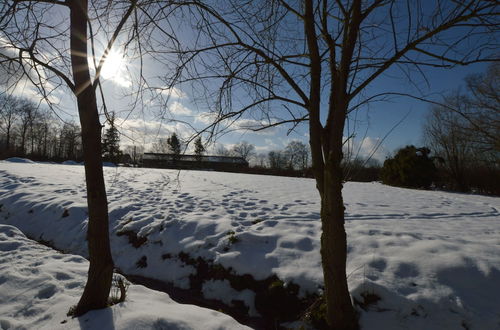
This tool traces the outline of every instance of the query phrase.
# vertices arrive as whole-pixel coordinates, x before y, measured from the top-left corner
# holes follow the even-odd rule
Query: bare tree
[[[232,156],[240,157],[244,159],[248,162],[250,159],[255,153],[255,146],[246,141],[243,141],[239,143],[235,145],[234,145],[230,152]]]
[[[500,63],[494,63],[490,65],[485,73],[471,75],[466,78],[466,86],[465,95],[461,98],[465,104],[453,104],[452,107],[457,113],[465,119],[464,125],[462,127],[466,132],[470,132],[469,139],[473,141],[477,149],[481,152],[488,153],[496,156],[496,162],[499,163],[500,145]]]
[[[72,122],[67,122],[69,123],[64,123],[60,131],[59,142],[60,157],[64,159],[75,160],[80,159],[82,146],[81,139],[81,131],[80,127],[76,124]]]
[[[144,146],[128,145],[124,147],[124,153],[130,155],[132,163],[135,165],[136,165],[141,161],[143,153],[144,153]]]
[[[33,124],[35,119],[37,110],[36,105],[28,100],[24,99],[21,107],[19,113],[19,133],[21,140],[19,148],[22,155],[26,155],[26,143],[28,138],[29,130],[33,128]]]
[[[290,142],[285,149],[285,153],[288,159],[288,166],[295,169],[299,170],[303,170],[307,169],[309,160],[309,151],[307,146],[303,143],[295,140]]]
[[[11,138],[13,130],[15,123],[19,115],[19,111],[21,104],[21,100],[15,97],[2,95],[0,99],[0,128],[5,135],[5,149],[8,153],[11,149]]]
[[[270,151],[268,154],[268,160],[270,168],[273,169],[281,170],[286,168],[287,164],[287,159],[283,152],[284,151],[277,150],[279,151]]]
[[[159,153],[169,153],[170,149],[168,142],[166,137],[161,137],[159,138],[153,142],[151,149],[152,152]]]
[[[465,119],[455,112],[450,110],[446,107],[434,106],[431,110],[426,120],[424,131],[426,143],[431,147],[434,153],[443,164],[447,172],[450,176],[455,186],[454,188],[460,191],[468,191],[468,186],[466,179],[466,171],[470,164],[473,152],[473,144],[467,137],[467,132],[460,127],[464,124]],[[448,97],[449,105],[459,105],[463,102],[463,98],[458,95]]]
[[[390,69],[393,76],[398,69],[402,76],[410,77],[415,73],[424,75],[426,67],[446,68],[494,59],[498,43],[499,12],[497,2],[488,0],[440,1],[430,4],[426,1],[354,0],[337,1],[317,0],[289,1],[225,1],[221,3],[192,0],[173,2],[181,8],[186,8],[198,33],[191,44],[186,41],[178,52],[181,70],[175,81],[166,81],[169,85],[194,81],[198,90],[202,90],[202,97],[213,95],[215,101],[212,108],[217,115],[210,129],[226,124],[233,125],[236,120],[254,118],[255,125],[245,125],[246,128],[257,130],[284,124],[292,129],[301,122],[308,122],[313,173],[321,200],[321,219],[322,223],[321,250],[325,288],[324,296],[327,304],[327,320],[330,326],[337,329],[356,329],[357,321],[348,290],[346,275],[347,244],[342,191],[342,163],[345,125],[353,111],[360,109],[370,101],[380,100],[392,95],[406,95],[400,91],[369,94],[368,87]]]
[[[256,154],[254,158],[255,158],[255,165],[264,168],[262,167],[266,167],[267,163],[267,155],[263,153],[259,153],[257,154]]]
[[[98,63],[95,54],[88,49],[88,39],[94,36],[89,30],[92,26],[87,0],[74,0],[70,1],[58,0],[15,0],[4,2],[0,8],[0,37],[5,48],[0,53],[2,69],[9,74],[12,79],[9,83],[16,84],[18,79],[26,79],[36,86],[49,106],[53,105],[51,95],[57,88],[65,88],[71,91],[76,98],[81,127],[87,191],[87,199],[89,216],[88,231],[88,248],[90,263],[87,282],[83,294],[74,311],[74,315],[81,315],[92,309],[108,307],[108,298],[112,280],[113,266],[109,242],[107,199],[103,175],[101,152],[101,131],[96,92],[102,67],[120,32],[136,7],[138,1],[114,2],[96,1],[92,3],[94,17],[99,16],[96,21],[101,24],[100,18],[109,18],[110,25],[104,31],[112,30],[105,49]],[[59,21],[55,19],[60,15],[49,15],[57,9],[69,16]],[[88,58],[94,59],[95,75],[92,79]]]
[[[476,74],[466,77],[466,88],[452,92],[444,97],[440,104],[433,104],[424,126],[424,134],[426,141],[441,161],[442,166],[452,183],[450,188],[461,191],[467,191],[471,188],[470,173],[482,166],[493,168],[500,163],[500,67],[499,63],[493,63],[484,74]]]
[[[230,156],[230,151],[226,149],[224,145],[223,144],[219,144],[215,149],[214,151],[216,156],[221,156],[225,157]]]

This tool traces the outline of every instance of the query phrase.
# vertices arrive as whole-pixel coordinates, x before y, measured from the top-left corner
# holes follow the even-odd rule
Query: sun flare
[[[102,69],[101,73],[104,78],[108,79],[112,79],[119,78],[123,73],[125,65],[124,57],[122,53],[114,50],[111,50],[108,55]]]

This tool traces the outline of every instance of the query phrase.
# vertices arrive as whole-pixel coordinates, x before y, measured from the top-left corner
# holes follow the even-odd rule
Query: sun
[[[108,55],[104,64],[102,68],[101,75],[104,79],[111,80],[121,85],[128,85],[128,80],[126,77],[126,62],[123,53],[115,50],[111,50]]]
[[[108,54],[108,55],[102,69],[101,73],[103,77],[107,79],[111,79],[115,77],[116,75],[120,74],[120,71],[123,70],[124,63],[123,54],[117,51],[113,50],[111,50]]]

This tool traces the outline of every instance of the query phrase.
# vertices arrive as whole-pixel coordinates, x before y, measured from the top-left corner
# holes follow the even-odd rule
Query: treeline
[[[473,192],[500,195],[500,63],[491,64],[485,73],[468,76],[465,81],[465,88],[445,96],[441,104],[433,106],[425,123],[424,130],[425,140],[434,157],[438,175],[435,182],[436,186],[444,189],[463,192]]]
[[[255,146],[245,141],[239,143],[228,149],[222,146],[216,147],[216,155],[241,157],[248,161],[251,165],[249,168],[244,170],[244,173],[296,177],[302,177],[313,178],[313,173],[311,167],[310,152],[308,144],[295,140],[289,143],[284,149],[273,150],[267,153],[257,153]],[[367,182],[379,180],[380,164],[375,159],[367,159],[360,157],[356,157],[345,161],[342,163],[344,179],[347,181],[356,181]]]
[[[462,192],[470,192],[495,195],[500,195],[500,63],[495,63],[490,66],[484,74],[469,75],[466,79],[466,85],[464,89],[445,96],[442,102],[436,104],[431,108],[423,128],[425,140],[427,147],[419,148],[408,146],[398,151],[394,157],[387,160],[384,164],[381,178],[384,183],[398,186],[424,188],[431,188]]]
[[[63,123],[58,119],[48,110],[43,109],[36,104],[26,99],[13,96],[0,95],[0,159],[11,157],[27,157],[34,160],[43,160],[60,161],[70,159],[78,161],[82,160],[82,154],[81,133],[79,125],[72,123]]]
[[[82,161],[83,155],[80,125],[72,122],[63,122],[53,114],[50,110],[41,108],[35,103],[27,99],[13,96],[0,95],[0,159],[12,157],[23,157],[38,161],[48,161],[61,162],[67,160]],[[132,154],[124,154],[120,149],[120,140],[119,133],[114,124],[115,115],[111,113],[107,121],[107,127],[102,136],[102,160],[115,163],[136,161],[133,156],[138,157],[135,147],[126,149]]]

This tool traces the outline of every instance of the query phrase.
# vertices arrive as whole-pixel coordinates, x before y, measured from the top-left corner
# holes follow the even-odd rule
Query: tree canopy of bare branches
[[[233,125],[236,120],[254,120],[245,128],[259,130],[285,124],[291,129],[305,121],[309,128],[312,167],[321,201],[322,238],[321,247],[327,309],[327,320],[330,326],[337,329],[355,329],[357,324],[348,289],[346,274],[347,247],[342,189],[343,136],[350,114],[373,101],[408,93],[387,91],[370,94],[370,88],[382,75],[389,74],[412,79],[413,74],[425,77],[426,68],[448,68],[486,61],[498,60],[499,5],[495,2],[482,0],[428,2],[424,1],[354,0],[338,1],[316,0],[290,1],[227,1],[223,2],[190,0],[170,3],[185,14],[196,34],[177,51],[178,60],[172,63],[179,74],[172,80],[166,79],[167,85],[192,83],[193,89],[200,92],[200,99],[212,99],[211,108],[215,114],[213,123],[208,129]]]
[[[483,167],[494,169],[500,162],[500,66],[497,62],[489,66],[485,73],[471,75],[466,78],[466,85],[465,89],[455,91],[445,96],[442,101],[433,105],[424,125],[424,137],[426,141],[433,150],[452,182],[450,188],[461,191],[469,191],[475,184],[471,182],[471,173]]]
[[[82,143],[86,182],[89,219],[88,226],[88,249],[90,260],[88,280],[81,298],[73,311],[74,315],[81,315],[92,309],[103,308],[107,306],[113,271],[113,264],[109,243],[107,199],[103,175],[101,152],[101,127],[98,108],[97,91],[100,86],[100,74],[107,57],[120,33],[136,8],[137,1],[93,1],[89,4],[87,0],[62,1],[56,0],[15,0],[2,2],[0,6],[0,68],[7,78],[1,81],[7,91],[12,90],[22,81],[27,81],[38,90],[38,94],[49,107],[58,108],[53,96],[58,92],[70,91],[76,100],[81,125]],[[105,49],[99,56],[95,53],[94,40],[98,33],[107,40]],[[102,105],[106,113],[104,98],[101,90]],[[136,29],[128,29],[129,35],[133,36]],[[93,76],[89,59],[93,66]]]

